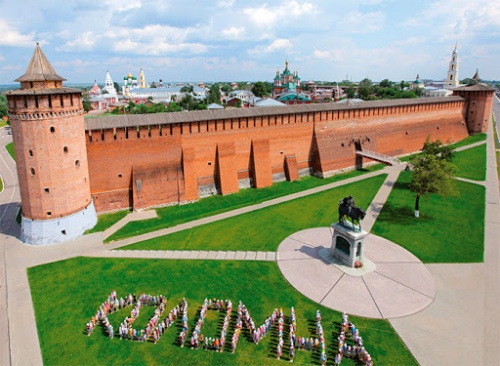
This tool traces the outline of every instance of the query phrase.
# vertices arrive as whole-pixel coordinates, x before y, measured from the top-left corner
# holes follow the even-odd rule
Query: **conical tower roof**
[[[473,77],[471,78],[478,83],[482,80],[480,79],[478,69],[476,69],[476,71]]]
[[[66,80],[57,74],[46,57],[41,49],[39,44],[37,43],[34,53],[32,57],[26,70],[25,74],[15,80],[15,81],[22,82],[45,81],[62,81]]]

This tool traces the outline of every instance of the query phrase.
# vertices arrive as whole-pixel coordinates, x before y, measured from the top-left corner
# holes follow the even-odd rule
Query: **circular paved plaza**
[[[419,259],[403,248],[381,237],[371,234],[365,238],[364,256],[373,263],[371,271],[348,269],[325,259],[325,253],[331,248],[332,229],[324,227],[299,231],[286,238],[278,247],[277,256],[278,265],[283,275],[291,285],[305,296],[326,307],[350,314],[372,318],[398,318],[421,311],[431,304],[434,299],[436,292],[434,281],[429,271]]]

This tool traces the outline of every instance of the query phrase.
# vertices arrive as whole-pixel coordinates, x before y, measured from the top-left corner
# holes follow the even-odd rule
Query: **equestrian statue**
[[[355,220],[359,226],[359,230],[361,230],[361,226],[360,221],[365,217],[366,213],[362,208],[356,207],[353,197],[351,195],[344,198],[339,202],[339,222],[344,226],[346,226],[348,216],[351,219],[352,229],[355,230]]]

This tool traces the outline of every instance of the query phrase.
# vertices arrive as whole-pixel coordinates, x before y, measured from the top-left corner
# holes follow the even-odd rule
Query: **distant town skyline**
[[[388,0],[354,0],[350,2],[285,0],[269,2],[261,1],[219,0],[211,2],[197,0],[175,1],[151,0],[107,0],[97,3],[55,0],[48,2],[26,0],[22,2],[0,2],[0,84],[9,84],[23,74],[38,41],[57,72],[71,83],[103,82],[108,69],[113,80],[121,84],[124,76],[131,73],[137,77],[142,67],[149,83],[162,79],[166,82],[181,81],[271,81],[278,70],[283,71],[287,58],[291,71],[297,70],[303,82],[310,80],[341,81],[348,78],[356,82],[366,77],[376,82],[387,78],[394,81],[414,79],[418,73],[421,79],[444,80],[451,55],[457,41],[460,64],[459,79],[472,77],[477,68],[482,79],[500,80],[497,64],[500,56],[500,2],[493,0],[424,0],[419,2]]]

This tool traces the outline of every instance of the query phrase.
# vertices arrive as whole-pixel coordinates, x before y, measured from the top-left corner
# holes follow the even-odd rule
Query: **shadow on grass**
[[[386,203],[382,210],[383,215],[380,215],[378,219],[382,222],[390,222],[393,224],[409,226],[414,225],[418,223],[432,221],[435,219],[426,215],[421,215],[418,219],[414,217],[414,210],[406,206],[395,206],[390,203]]]

